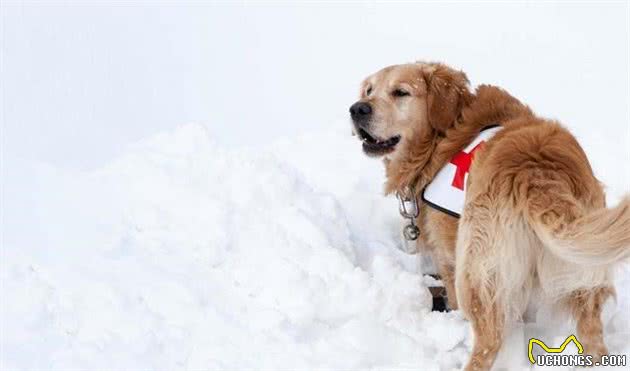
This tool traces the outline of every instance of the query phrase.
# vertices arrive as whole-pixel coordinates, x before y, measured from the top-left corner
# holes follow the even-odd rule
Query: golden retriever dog
[[[415,63],[387,67],[366,78],[361,87],[359,100],[350,109],[354,132],[362,141],[363,150],[368,156],[383,158],[386,172],[385,194],[410,192],[417,199],[439,170],[476,137],[483,128],[491,124],[499,124],[502,128],[476,152],[466,180],[465,201],[461,219],[429,207],[421,201],[416,221],[422,233],[417,246],[430,254],[444,282],[450,307],[461,310],[473,327],[474,346],[466,370],[486,370],[491,368],[505,336],[506,322],[520,319],[535,289],[575,318],[579,338],[586,352],[596,359],[607,353],[600,316],[603,302],[614,294],[611,269],[615,263],[630,257],[630,198],[626,197],[615,208],[606,208],[603,187],[595,177],[584,152],[574,137],[557,122],[536,116],[531,109],[498,87],[482,85],[472,92],[466,74],[439,63]]]

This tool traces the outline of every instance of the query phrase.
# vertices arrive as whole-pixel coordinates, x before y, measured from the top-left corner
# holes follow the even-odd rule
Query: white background
[[[544,116],[557,118],[573,130],[581,140],[605,143],[615,153],[598,155],[595,161],[612,160],[629,147],[630,114],[628,8],[624,2],[545,4],[541,3],[409,4],[313,4],[291,5],[281,2],[264,4],[194,3],[106,2],[3,2],[2,25],[4,143],[8,154],[80,169],[95,167],[121,151],[125,144],[158,131],[192,121],[207,124],[228,144],[250,144],[322,127],[335,119],[344,118],[363,77],[386,65],[421,60],[443,61],[467,72],[473,84],[488,83],[500,85]],[[629,183],[627,166],[614,181]]]

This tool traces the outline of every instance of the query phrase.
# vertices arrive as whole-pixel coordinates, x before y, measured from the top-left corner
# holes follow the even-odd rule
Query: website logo
[[[595,361],[592,355],[585,355],[583,346],[575,335],[571,335],[558,347],[548,347],[541,339],[531,338],[528,345],[528,357],[531,364],[542,366],[626,366],[627,360],[625,355],[603,355],[600,360]],[[571,341],[576,345],[578,354],[562,354],[567,346]],[[544,350],[545,354],[534,356],[533,351],[534,344],[538,345]]]

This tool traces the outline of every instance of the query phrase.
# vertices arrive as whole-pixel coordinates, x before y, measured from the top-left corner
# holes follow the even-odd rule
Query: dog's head
[[[412,141],[415,136],[426,134],[442,134],[455,122],[469,94],[468,79],[464,73],[438,63],[414,63],[387,67],[366,78],[361,86],[360,99],[350,107],[350,112],[354,131],[362,141],[364,152],[371,156],[394,155],[400,147],[399,143]]]

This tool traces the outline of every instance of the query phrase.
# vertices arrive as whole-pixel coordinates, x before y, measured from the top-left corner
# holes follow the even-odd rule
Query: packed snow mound
[[[139,142],[111,164],[91,173],[71,174],[42,166],[37,180],[47,187],[32,197],[38,218],[29,237],[5,247],[1,274],[3,293],[1,368],[15,370],[50,369],[397,369],[447,370],[461,368],[472,345],[469,329],[459,312],[430,313],[431,298],[417,269],[415,258],[398,253],[400,223],[395,200],[382,196],[383,171],[379,162],[366,160],[345,124],[323,134],[307,135],[253,148],[228,149],[219,145],[203,125],[189,125]],[[627,271],[617,305],[607,320],[611,351],[630,353],[625,335],[629,332]]]

